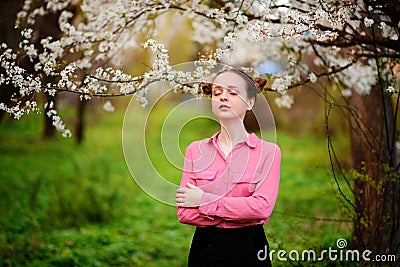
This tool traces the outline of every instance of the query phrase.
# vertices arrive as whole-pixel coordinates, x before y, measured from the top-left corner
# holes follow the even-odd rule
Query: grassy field
[[[155,200],[145,193],[135,184],[125,162],[121,144],[121,131],[124,117],[124,108],[112,114],[99,110],[88,114],[88,128],[85,142],[78,146],[73,139],[40,140],[42,116],[30,115],[20,121],[2,121],[0,128],[0,266],[185,266],[192,235],[194,229],[190,226],[178,224],[175,208]],[[278,129],[277,141],[282,151],[281,184],[279,196],[274,213],[265,229],[272,249],[289,251],[293,249],[321,249],[336,246],[336,240],[340,238],[350,239],[351,225],[331,175],[325,140],[311,136],[298,136]],[[159,150],[160,128],[164,120],[160,113],[151,116],[151,127],[146,131],[147,145],[149,156],[160,170],[169,176],[179,180],[179,171],[170,166]],[[191,141],[207,136],[217,128],[215,123],[205,120],[189,123],[185,126],[179,139],[181,150]],[[136,113],[138,119],[146,113],[142,110]],[[274,266],[288,265],[275,260]],[[303,263],[291,262],[292,265],[298,266]]]

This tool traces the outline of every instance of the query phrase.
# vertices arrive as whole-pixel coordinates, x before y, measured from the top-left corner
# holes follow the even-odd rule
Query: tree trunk
[[[83,141],[84,137],[84,119],[85,109],[87,102],[86,100],[82,100],[77,102],[77,109],[78,113],[76,125],[75,129],[76,133],[75,132],[76,138],[76,142],[79,144]]]
[[[40,42],[40,37],[45,36],[51,36],[55,39],[57,39],[61,36],[61,32],[58,26],[58,19],[59,15],[50,13],[42,17],[38,17],[36,25],[39,33],[38,35],[34,37],[34,42],[36,43]],[[44,118],[43,139],[54,138],[56,137],[56,130],[52,123],[54,122],[46,114],[48,110],[46,107]],[[56,94],[54,97],[47,94],[45,94],[47,103],[53,102],[56,106]],[[45,77],[43,82],[56,82],[56,79],[52,77]]]
[[[399,209],[400,199],[399,174],[396,169],[398,163],[395,143],[395,133],[396,127],[391,96],[384,94],[379,86],[374,86],[368,96],[361,96],[354,91],[349,103],[356,115],[351,116],[351,132],[350,136],[352,148],[353,168],[359,173],[354,178],[354,201],[357,215],[354,222],[354,245],[360,252],[367,249],[372,251],[370,258],[380,254],[395,254],[400,261],[400,237],[399,222],[400,218]],[[392,175],[387,171],[391,167]]]
[[[6,1],[0,1],[0,43],[3,42],[7,43],[8,46],[14,48],[14,49],[18,47],[18,44],[22,39],[20,34],[18,30],[16,30],[14,26],[15,24],[16,13],[22,8],[23,4],[23,0],[10,0]],[[0,103],[4,103],[8,105],[11,103],[11,96],[19,91],[15,87],[9,84],[2,84],[0,87]],[[5,112],[2,110],[0,110],[0,122],[4,116]],[[5,74],[1,69],[0,73]]]

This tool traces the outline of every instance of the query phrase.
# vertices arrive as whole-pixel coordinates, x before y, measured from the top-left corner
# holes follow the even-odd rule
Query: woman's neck
[[[230,147],[232,149],[236,144],[245,140],[248,136],[248,134],[244,126],[243,121],[235,120],[231,120],[227,122],[221,122],[221,132],[219,135],[218,140],[221,145],[226,147]]]

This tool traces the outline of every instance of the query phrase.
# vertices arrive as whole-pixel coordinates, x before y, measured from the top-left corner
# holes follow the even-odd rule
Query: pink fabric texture
[[[267,223],[272,212],[277,198],[280,178],[280,171],[281,151],[277,145],[260,139],[254,134],[250,134],[246,140],[235,145],[229,155],[224,155],[217,142],[218,132],[210,138],[191,143],[186,149],[183,174],[180,187],[186,187],[187,181],[199,187],[205,192],[202,197],[200,207],[194,208],[177,208],[178,219],[182,223],[198,226],[214,226],[224,228],[234,228]]]

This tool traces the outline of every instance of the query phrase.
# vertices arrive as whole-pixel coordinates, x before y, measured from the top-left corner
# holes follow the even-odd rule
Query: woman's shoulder
[[[278,144],[274,143],[275,142],[268,141],[261,139],[260,140],[260,144],[262,144],[262,148],[263,150],[275,153],[277,153],[281,154],[281,150]]]
[[[211,141],[211,139],[209,138],[204,138],[206,139],[197,140],[193,141],[188,145],[186,149],[188,150],[197,149],[204,146],[205,145],[209,144]]]
[[[279,149],[279,145],[274,142],[270,141],[265,141],[267,140],[260,139],[260,140],[263,144],[263,146],[272,147]]]
[[[279,146],[275,143],[274,142],[265,140],[258,137],[255,133],[251,133],[249,137],[250,143],[258,145],[259,143],[265,149],[276,149],[280,150]]]

